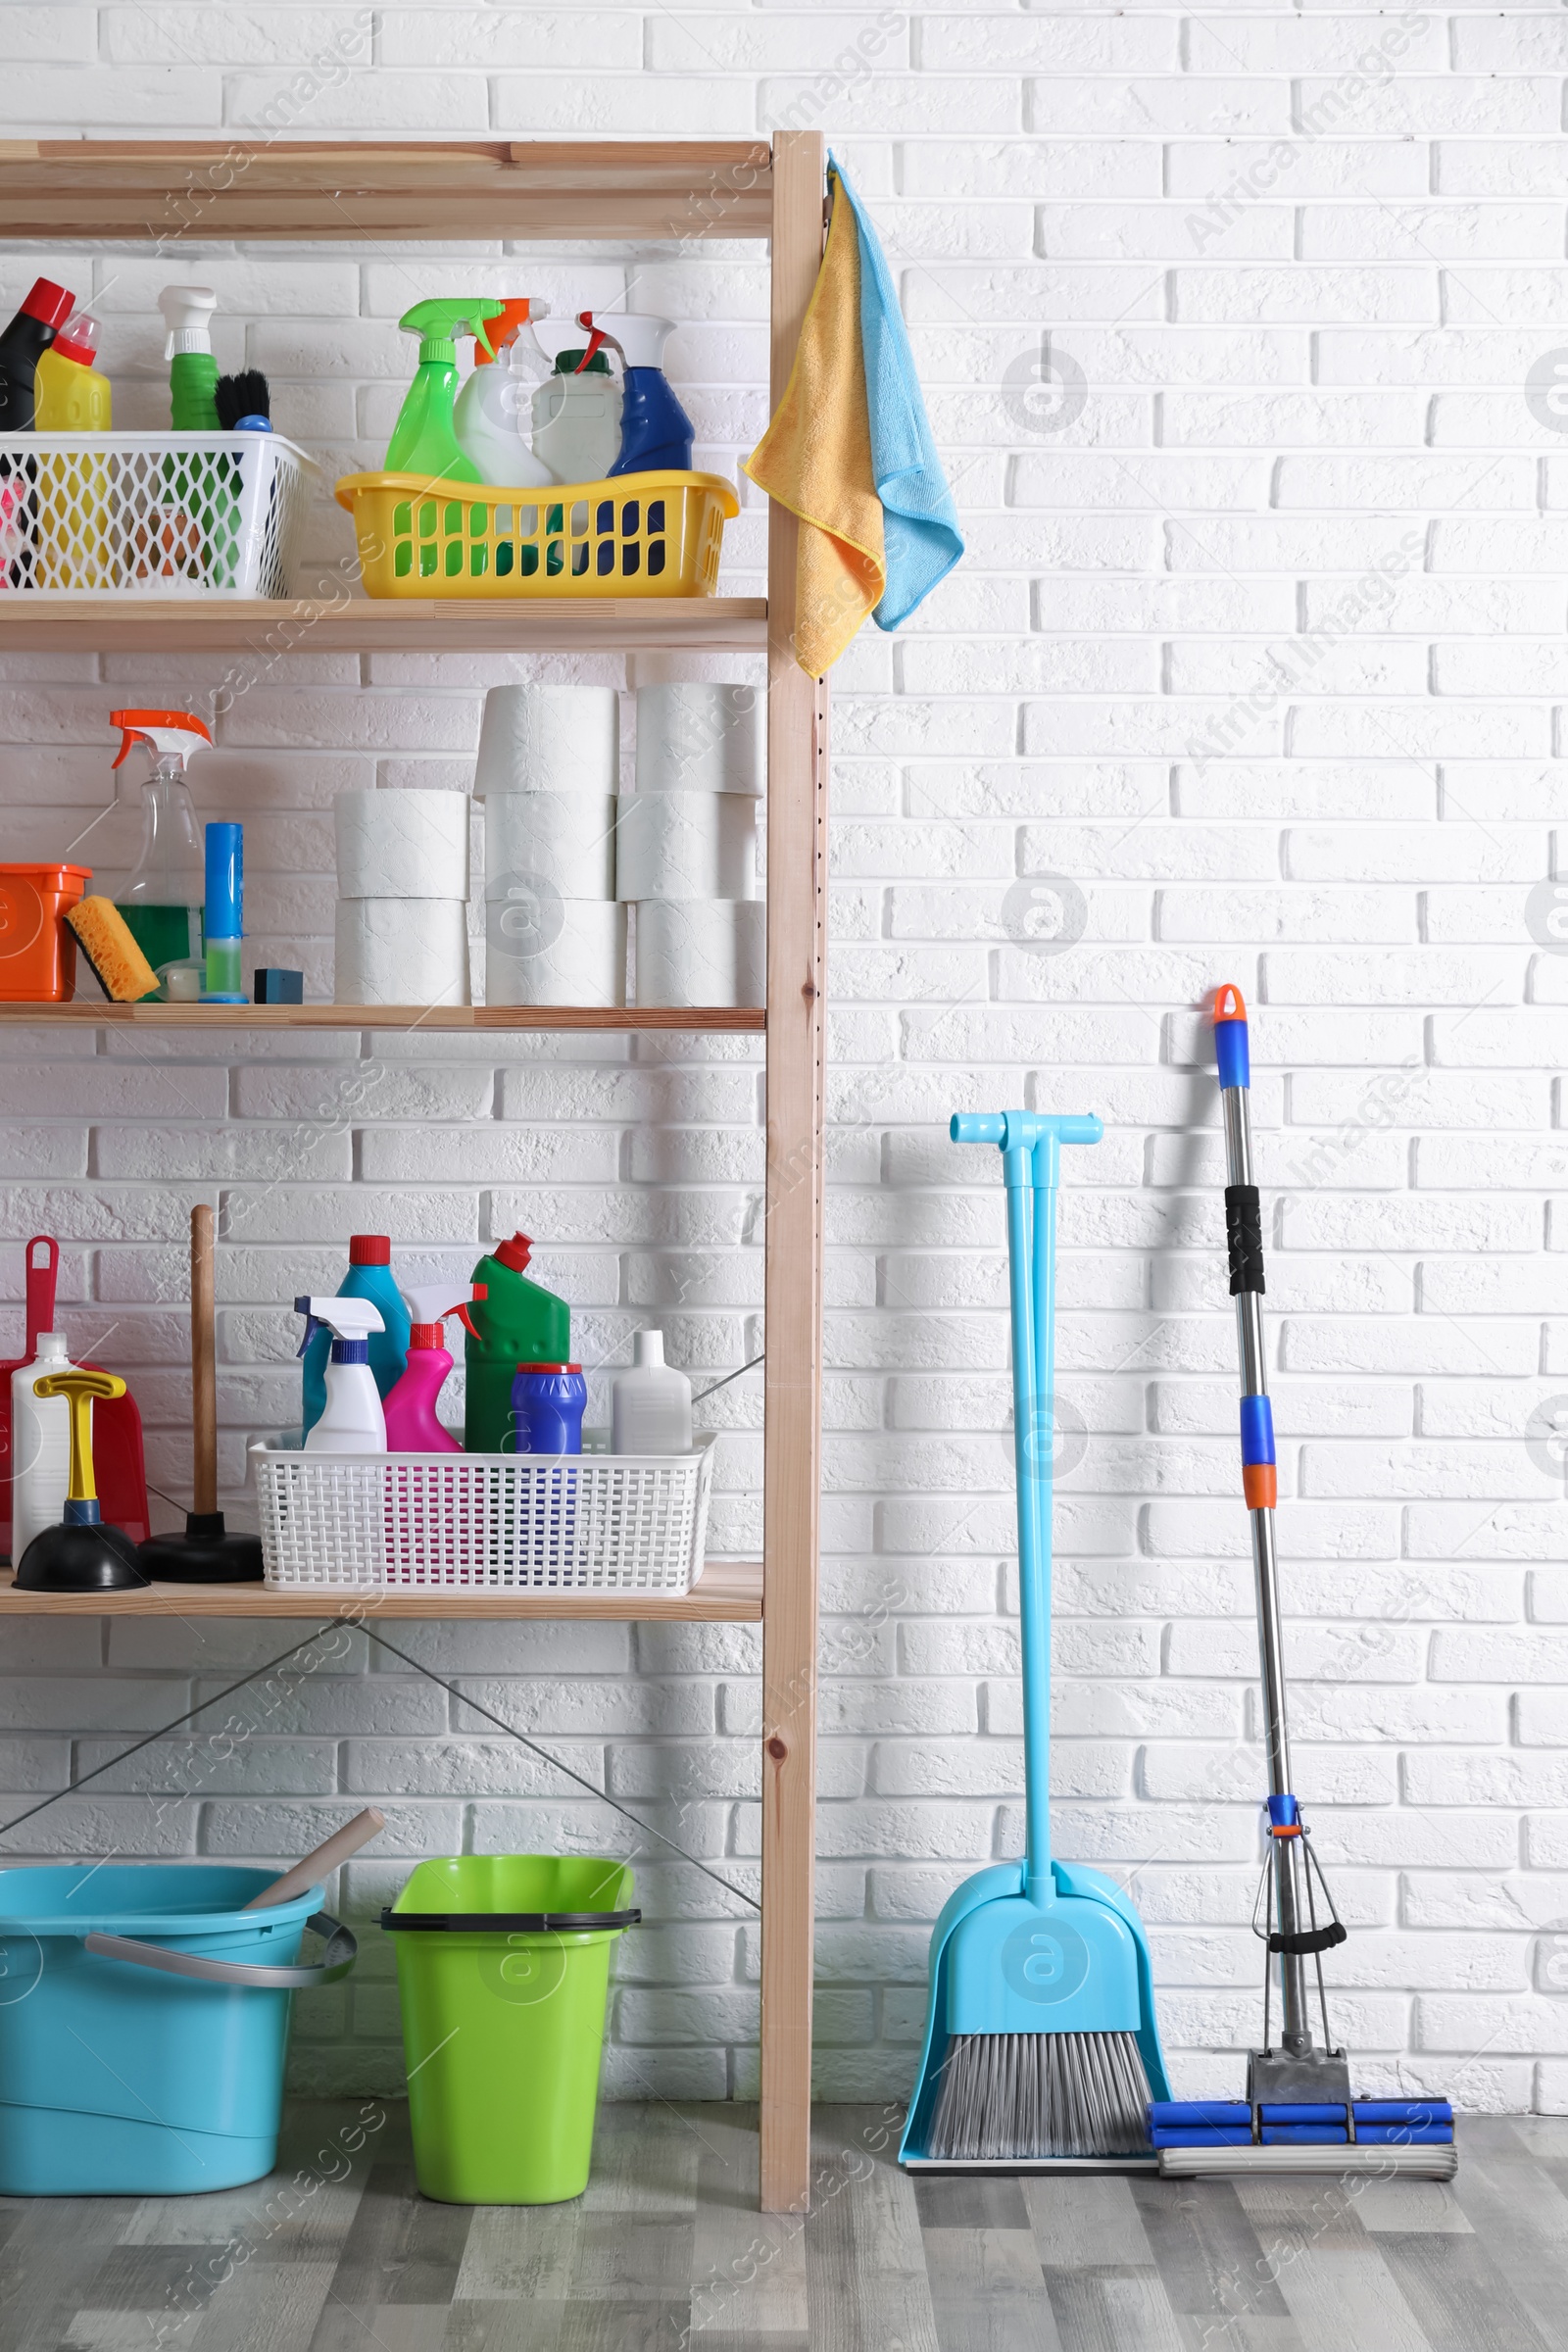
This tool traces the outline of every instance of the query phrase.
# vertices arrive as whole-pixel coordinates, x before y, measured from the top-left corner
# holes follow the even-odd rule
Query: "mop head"
[[[106,898],[90,894],[68,910],[66,918],[106,997],[113,1003],[133,1003],[157,991],[159,979],[115,905]]]
[[[956,2162],[1148,2155],[1150,2087],[1135,2034],[1129,2032],[956,2034],[949,2041],[927,2153],[928,2160]]]

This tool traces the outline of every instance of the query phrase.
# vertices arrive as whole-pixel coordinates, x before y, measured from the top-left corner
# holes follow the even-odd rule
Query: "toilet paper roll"
[[[530,899],[490,900],[486,906],[486,1002],[492,1004],[538,1004],[618,1005],[625,1001],[626,912],[612,900],[571,901],[544,889]]]
[[[615,793],[619,779],[618,698],[614,689],[578,686],[509,685],[491,688],[486,697],[475,773],[474,796],[529,791]]]
[[[757,801],[746,794],[705,792],[657,792],[620,797],[616,840],[616,894],[622,901],[749,901],[756,897]]]
[[[466,900],[469,884],[469,801],[466,794],[454,791],[390,789],[339,791],[334,802],[338,893],[341,900],[418,899],[437,901]]]
[[[338,901],[335,927],[335,1000],[342,1004],[463,1004],[470,1002],[466,904],[460,900],[363,898]]]
[[[748,685],[649,684],[637,690],[636,788],[640,792],[728,792],[760,795],[765,773],[764,724],[765,695]]]
[[[765,908],[762,902],[641,902],[637,907],[636,948],[636,995],[638,1005],[760,1005],[765,1001]]]
[[[537,791],[489,795],[486,803],[485,896],[488,901],[509,898],[519,881],[547,884],[564,898],[611,900],[614,897],[616,800],[612,794]]]

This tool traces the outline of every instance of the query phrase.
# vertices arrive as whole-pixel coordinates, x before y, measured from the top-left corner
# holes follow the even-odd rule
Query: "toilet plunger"
[[[362,1811],[244,1905],[245,1911],[272,1907],[290,1900],[321,1881],[379,1833],[385,1825],[385,1817],[372,1806]]]
[[[261,1580],[264,1574],[262,1544],[257,1535],[225,1532],[224,1515],[217,1506],[217,1424],[214,1222],[212,1208],[200,1204],[191,1211],[191,1307],[194,1472],[193,1502],[183,1535],[155,1535],[138,1546],[141,1566],[149,1580],[178,1583],[230,1583]]]
[[[138,1563],[136,1544],[122,1529],[102,1521],[93,1475],[91,1424],[93,1398],[113,1399],[125,1395],[125,1384],[119,1376],[82,1368],[39,1375],[32,1386],[38,1397],[65,1397],[70,1411],[70,1466],[68,1494],[62,1522],[42,1529],[26,1547],[17,1568],[14,1587],[21,1591],[90,1593],[145,1587],[149,1580]]]

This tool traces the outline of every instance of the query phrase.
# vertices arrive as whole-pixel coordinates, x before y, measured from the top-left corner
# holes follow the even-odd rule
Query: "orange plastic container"
[[[64,914],[81,899],[93,869],[72,864],[0,863],[0,1001],[34,1003],[70,1001],[74,992],[76,943]]]

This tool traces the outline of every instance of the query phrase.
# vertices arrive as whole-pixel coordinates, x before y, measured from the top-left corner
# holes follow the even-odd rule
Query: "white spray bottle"
[[[324,1326],[334,1335],[325,1376],[325,1407],[304,1441],[306,1450],[341,1453],[381,1453],[387,1451],[385,1420],[380,1396],[368,1363],[368,1337],[385,1329],[379,1309],[367,1299],[348,1297],[300,1297],[295,1299],[295,1311],[307,1317],[307,1328],[300,1351],[303,1355],[318,1326]]]
[[[463,454],[477,467],[481,483],[504,487],[538,487],[554,480],[549,468],[533,454],[526,439],[532,387],[522,327],[547,316],[549,305],[534,297],[505,298],[500,314],[486,322],[491,350],[476,336],[473,368],[458,394],[454,415],[454,432]]]

